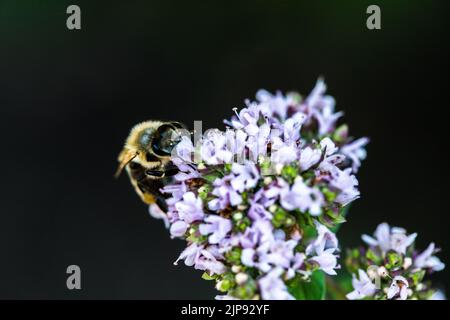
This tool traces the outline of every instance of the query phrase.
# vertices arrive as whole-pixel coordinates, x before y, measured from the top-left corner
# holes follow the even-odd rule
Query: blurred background
[[[448,11],[445,1],[223,1],[32,1],[0,0],[0,134],[2,148],[0,160],[0,298],[61,298],[211,299],[216,293],[212,283],[200,279],[201,273],[182,265],[172,265],[185,245],[179,240],[171,240],[161,221],[152,219],[124,175],[115,181],[116,157],[131,126],[146,119],[172,119],[181,121],[192,127],[194,120],[202,120],[204,128],[223,127],[222,119],[227,118],[260,88],[286,91],[295,90],[308,95],[319,76],[323,76],[339,110],[343,110],[352,136],[369,136],[368,157],[358,175],[362,196],[353,206],[339,236],[343,246],[360,244],[360,234],[373,232],[378,223],[385,221],[419,233],[417,245],[424,249],[432,240],[444,249],[439,256],[449,265],[450,251],[448,196],[448,141],[449,43],[450,35]],[[82,14],[82,30],[70,32],[66,27],[66,7],[71,4],[80,5]],[[80,265],[82,272],[82,290],[69,291],[66,287],[66,267],[71,264]],[[381,8],[382,29],[373,31],[366,29],[366,7],[377,3]],[[435,274],[434,281],[450,290],[449,270]]]

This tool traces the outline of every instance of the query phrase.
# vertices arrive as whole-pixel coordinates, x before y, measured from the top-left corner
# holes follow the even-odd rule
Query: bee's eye
[[[161,125],[157,130],[153,138],[152,143],[152,150],[156,155],[163,156],[169,156],[176,145],[180,141],[181,137],[179,132],[172,126],[168,125]]]
[[[147,130],[143,132],[139,139],[139,142],[141,146],[146,147],[150,145],[152,138],[152,132]]]

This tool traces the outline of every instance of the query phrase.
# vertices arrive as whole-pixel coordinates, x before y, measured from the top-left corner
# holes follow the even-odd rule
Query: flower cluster
[[[347,254],[346,264],[349,271],[353,273],[352,283],[354,290],[347,295],[347,299],[394,299],[398,300],[415,299],[426,299],[435,298],[437,291],[430,287],[430,283],[424,280],[426,275],[434,272],[443,270],[445,266],[434,254],[439,251],[432,242],[424,252],[415,251],[414,243],[417,233],[408,235],[404,229],[390,226],[386,223],[382,223],[377,228],[373,237],[364,234],[362,238],[368,247],[350,250]]]
[[[246,101],[246,106],[226,122],[226,130],[208,130],[195,145],[189,137],[183,137],[174,150],[172,160],[180,171],[172,183],[161,190],[167,196],[168,212],[163,214],[156,205],[150,207],[151,214],[165,219],[172,237],[186,239],[187,246],[175,263],[183,260],[186,265],[204,271],[203,278],[216,281],[216,288],[226,294],[216,298],[221,299],[294,299],[299,297],[302,285],[323,280],[324,274],[335,275],[338,268],[339,247],[334,228],[345,220],[344,215],[348,204],[359,197],[358,182],[355,175],[365,155],[366,138],[354,140],[349,136],[347,125],[336,125],[343,112],[335,112],[335,99],[325,94],[326,86],[320,79],[306,100],[296,93],[282,94],[259,91],[254,102]]]

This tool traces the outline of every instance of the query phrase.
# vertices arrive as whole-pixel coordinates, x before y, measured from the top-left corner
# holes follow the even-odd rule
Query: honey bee
[[[137,124],[132,128],[123,148],[118,157],[119,166],[116,172],[115,177],[119,176],[121,172],[125,169],[136,192],[145,204],[157,204],[163,211],[167,211],[167,207],[164,196],[160,191],[164,184],[168,183],[178,171],[177,167],[171,162],[171,153],[173,149],[181,140],[183,134],[187,132],[183,124],[176,122],[170,122],[154,121],[150,120]]]

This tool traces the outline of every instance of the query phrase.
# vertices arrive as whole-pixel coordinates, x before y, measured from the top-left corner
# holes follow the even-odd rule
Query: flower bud
[[[248,275],[245,273],[239,273],[235,276],[235,280],[238,285],[241,285],[245,283],[248,279]]]
[[[367,270],[367,275],[368,275],[371,280],[372,278],[372,280],[377,278],[379,274],[378,275],[378,270],[376,270],[373,268],[369,267]]]
[[[231,269],[232,272],[235,273],[239,273],[241,269],[241,266],[237,265],[233,265]]]
[[[379,267],[377,271],[378,275],[379,276],[383,278],[386,278],[388,276],[388,272],[386,268],[384,266],[380,266],[382,267]]]
[[[404,269],[408,269],[412,264],[412,259],[410,257],[406,257],[404,260],[403,267]]]
[[[263,181],[265,185],[268,185],[274,180],[270,177],[265,177]]]

